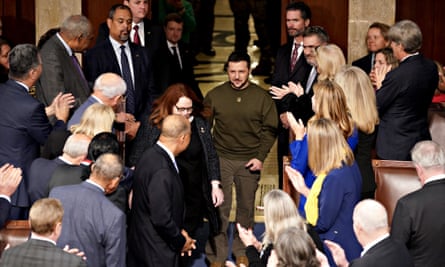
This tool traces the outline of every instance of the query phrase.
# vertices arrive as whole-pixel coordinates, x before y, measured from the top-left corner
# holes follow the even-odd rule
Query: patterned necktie
[[[125,46],[123,45],[119,48],[121,48],[121,65],[122,77],[125,81],[127,85],[126,98],[126,112],[129,113],[134,114],[135,112],[135,101],[134,88],[132,80],[130,68],[129,63],[127,56],[125,52]]]
[[[302,47],[301,43],[295,43],[295,45],[292,54],[291,60],[290,71],[293,72],[295,68],[297,62],[303,50],[303,45]]]
[[[138,32],[139,27],[140,26],[136,25],[133,27],[134,31],[134,36],[133,43],[138,44],[136,45],[141,45],[140,40],[140,38]]]

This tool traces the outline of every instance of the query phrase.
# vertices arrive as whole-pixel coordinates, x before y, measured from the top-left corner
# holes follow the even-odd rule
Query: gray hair
[[[411,153],[411,157],[415,164],[420,166],[425,169],[434,168],[440,168],[445,169],[445,149],[437,143],[433,141],[420,141],[412,148]]]
[[[99,179],[104,180],[111,180],[117,177],[120,177],[123,171],[123,165],[122,161],[118,155],[110,153],[105,153],[98,157],[98,158],[95,162],[92,168],[92,173],[96,175]]]
[[[92,27],[90,22],[87,17],[86,17],[82,15],[71,15],[62,22],[60,29],[60,31],[64,34],[70,39],[78,38],[79,37],[83,37],[87,38],[92,32]]]
[[[88,151],[88,147],[90,142],[87,138],[81,138],[83,137],[79,134],[72,134],[67,139],[63,148],[63,153],[65,153],[74,158],[81,156],[86,156]]]
[[[35,69],[41,64],[41,60],[36,46],[31,44],[19,44],[12,49],[9,53],[8,58],[10,66],[9,77],[13,79],[23,79],[27,78],[31,69]]]
[[[94,85],[94,91],[101,91],[103,95],[110,99],[125,94],[127,89],[127,86],[125,82],[119,75],[112,73],[104,73],[97,78]]]
[[[371,233],[375,231],[384,229],[388,229],[388,218],[386,210],[383,205],[376,201],[371,199],[367,199],[360,202],[355,206],[353,214],[353,219],[354,223],[358,225],[367,233]]]
[[[407,53],[415,53],[421,48],[422,44],[422,34],[420,29],[418,25],[414,22],[410,20],[402,20],[393,25],[388,32],[388,40],[395,43],[400,44],[404,47],[404,51]]]

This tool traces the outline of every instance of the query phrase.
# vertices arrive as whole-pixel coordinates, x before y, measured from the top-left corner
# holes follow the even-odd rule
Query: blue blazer
[[[48,185],[54,171],[58,165],[65,164],[61,159],[57,158],[50,160],[42,158],[36,158],[32,163],[30,169],[30,177],[28,187],[28,191],[31,204],[40,199],[48,196],[49,191],[48,189]]]
[[[344,165],[343,167],[330,171],[325,178],[318,199],[318,204],[319,214],[315,229],[322,240],[330,240],[340,244],[345,251],[346,256],[349,261],[359,257],[362,248],[355,236],[353,229],[353,225],[352,218],[353,210],[356,204],[360,199],[362,183],[360,172],[356,163],[351,166]]]
[[[76,109],[71,118],[68,122],[67,128],[70,129],[72,125],[79,124],[82,116],[86,109],[90,106],[98,102],[94,97],[90,96],[89,96],[85,102],[80,106]]]
[[[134,83],[136,106],[135,113],[134,115],[139,119],[151,106],[154,89],[151,66],[147,50],[140,46],[129,42],[134,73]],[[97,77],[106,72],[110,72],[122,75],[118,60],[112,46],[111,42],[108,38],[86,52],[84,59],[84,70],[85,76],[88,82],[93,85]]]
[[[56,187],[50,191],[50,196],[59,199],[62,203],[64,208],[64,212],[62,232],[57,245],[62,248],[67,244],[71,247],[75,247],[85,252],[87,259],[87,265],[97,267],[120,267],[125,266],[126,256],[126,217],[124,213],[111,202],[106,197],[103,191],[95,185],[88,182],[83,182],[80,184]]]
[[[53,128],[49,122],[43,104],[28,94],[26,88],[13,80],[9,80],[5,83],[0,85],[0,166],[6,163],[10,163],[17,167],[21,168],[23,172],[23,178],[18,188],[11,198],[11,202],[13,206],[28,207],[30,206],[26,185],[28,185],[29,179],[29,168],[33,160],[39,156],[40,150],[40,146],[44,144]],[[54,127],[63,129],[67,127],[63,121],[57,121]]]
[[[291,157],[292,155],[290,166],[301,173],[305,179],[305,183],[308,188],[311,188],[316,178],[312,171],[310,169],[308,163],[308,151],[307,136],[306,134],[300,142],[296,140],[291,143],[289,147],[290,147]],[[354,129],[353,134],[349,137],[348,137],[347,141],[351,149],[353,152],[358,143],[358,139],[359,137],[357,129]],[[306,201],[306,197],[300,194],[299,208],[298,206],[299,212],[305,218],[305,213],[304,208]]]

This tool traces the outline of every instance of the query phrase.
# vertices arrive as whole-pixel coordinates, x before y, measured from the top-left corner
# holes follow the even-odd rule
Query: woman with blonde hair
[[[111,132],[115,118],[115,113],[111,107],[100,103],[95,103],[87,108],[83,114],[81,118],[80,123],[71,126],[70,131],[74,134],[84,134],[92,138],[97,134],[103,132]]]
[[[354,150],[354,154],[362,176],[363,181],[362,198],[373,198],[375,188],[374,175],[371,163],[371,158],[372,148],[375,141],[376,133],[376,126],[379,122],[375,93],[368,76],[364,71],[357,67],[350,66],[342,69],[335,77],[335,81],[339,84],[346,96],[346,102],[350,112],[353,121],[358,130],[358,142],[357,146]]]
[[[316,58],[318,77],[318,81],[326,80],[330,80],[330,81],[334,80],[335,75],[346,63],[345,57],[341,49],[337,45],[333,44],[327,44],[329,45],[320,46],[316,51]]]
[[[347,106],[345,95],[339,85],[332,81],[328,80],[323,80],[316,83],[313,88],[314,92],[312,99],[312,107],[315,113],[312,119],[326,118],[334,121],[351,148],[351,149],[355,149],[358,141],[358,133],[355,127]],[[310,188],[315,179],[315,177],[308,165],[308,148],[307,137],[304,126],[301,120],[297,122],[293,115],[288,112],[288,118],[289,124],[295,136],[295,140],[290,145],[290,149],[292,157],[291,162],[291,166],[299,171],[305,177],[306,185]],[[304,214],[304,209],[305,197],[300,195],[300,201],[299,208],[300,214]]]
[[[307,197],[305,208],[307,222],[314,226],[317,232],[322,240],[331,240],[340,244],[345,250],[348,261],[359,257],[362,249],[355,236],[353,230],[352,215],[355,204],[359,201],[362,183],[360,172],[354,158],[353,153],[335,122],[329,119],[323,118],[316,118],[309,121],[307,130],[309,151],[308,159],[309,161],[309,166],[316,177],[312,188],[308,188],[305,183],[303,176],[296,170],[291,167],[286,167],[286,171],[293,185],[298,192]],[[333,263],[332,258],[328,257]]]
[[[250,267],[257,267],[266,266],[268,258],[275,243],[279,232],[290,227],[295,227],[309,233],[313,241],[322,252],[323,250],[323,245],[320,240],[317,233],[313,230],[312,226],[306,224],[304,220],[299,214],[294,202],[288,194],[281,190],[277,189],[273,189],[264,196],[264,214],[265,232],[261,244],[255,237],[251,229],[248,230],[237,224],[239,235],[241,239],[246,247],[246,255],[248,259]]]

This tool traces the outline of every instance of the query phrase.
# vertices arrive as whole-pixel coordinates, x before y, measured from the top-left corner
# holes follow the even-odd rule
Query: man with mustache
[[[146,49],[129,41],[129,37],[132,24],[132,13],[128,6],[121,4],[116,4],[110,9],[107,21],[107,25],[109,29],[109,37],[85,53],[85,65],[84,69],[86,78],[92,85],[97,77],[106,72],[110,72],[118,74],[124,79],[127,85],[126,100],[126,112],[134,115],[138,121],[146,114],[151,107],[151,97],[153,88],[152,83],[153,82],[151,69],[151,65],[148,54]]]
[[[221,226],[220,233],[207,243],[206,252],[212,267],[222,267],[228,256],[228,237],[227,232],[232,201],[232,185],[235,184],[236,192],[236,221],[246,228],[253,228],[254,220],[254,207],[255,195],[264,161],[275,140],[278,118],[274,102],[265,90],[255,84],[249,82],[250,66],[250,56],[244,52],[233,52],[229,57],[225,66],[228,75],[229,81],[215,88],[208,93],[203,102],[212,109],[213,116],[209,120],[213,127],[213,135],[215,148],[220,159],[221,181],[222,189],[226,199],[219,209],[219,214],[221,218]],[[232,245],[232,251],[236,258],[237,266],[242,263],[248,266],[247,258],[245,254],[245,247],[236,232]]]
[[[305,29],[309,26],[311,17],[311,11],[308,5],[303,2],[291,2],[286,8],[286,26],[289,38],[289,42],[278,49],[275,64],[275,70],[273,75],[272,86],[280,88],[283,86],[288,86],[288,82],[300,83],[303,88],[305,88],[308,77],[312,67],[306,60],[304,56],[303,35]],[[278,141],[277,148],[279,172],[279,187],[282,188],[282,160],[283,156],[288,155],[289,139],[289,133],[286,112],[291,111],[291,104],[295,103],[297,96],[293,94],[289,94],[279,100],[276,100],[277,110],[280,120],[278,135]]]

